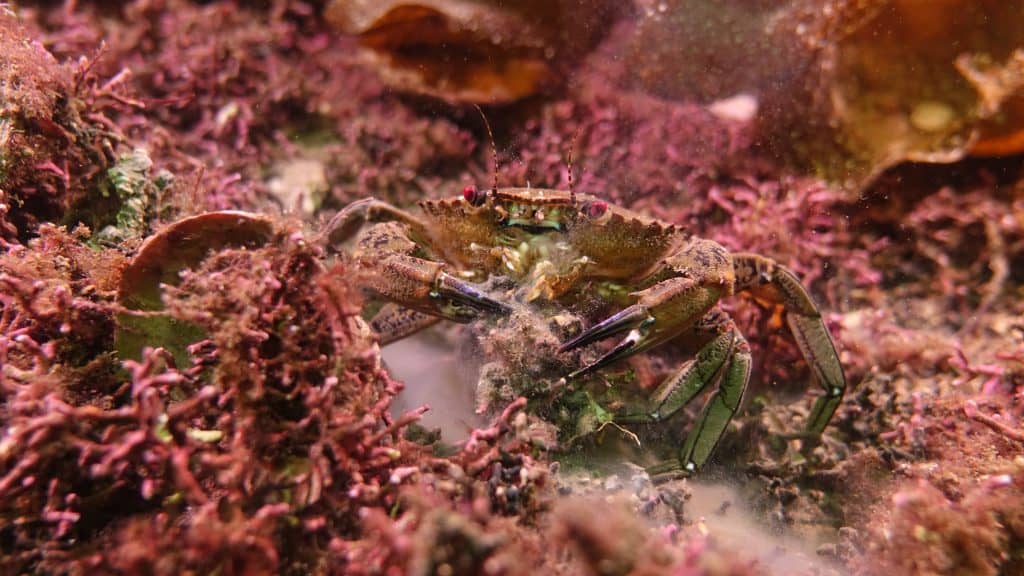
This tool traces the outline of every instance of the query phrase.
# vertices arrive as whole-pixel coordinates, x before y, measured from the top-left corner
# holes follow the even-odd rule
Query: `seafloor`
[[[1019,135],[1022,117],[992,109],[964,118],[932,101],[914,108],[911,124],[922,132],[959,129],[941,153],[918,153],[935,142],[857,148],[833,106],[838,83],[812,64],[831,57],[864,19],[914,2],[795,2],[790,24],[804,26],[778,61],[750,37],[759,1],[712,19],[691,0],[618,8],[562,2],[555,32],[529,20],[520,39],[484,50],[486,59],[502,58],[503,74],[459,73],[475,47],[461,44],[456,59],[437,51],[416,66],[448,79],[431,87],[394,71],[395,61],[366,51],[394,46],[379,35],[353,36],[340,19],[373,13],[372,2],[138,0],[129,2],[0,3],[0,574],[585,574],[618,575],[875,574],[1024,575],[1024,174],[1020,141],[965,131],[998,117]],[[707,467],[694,477],[654,484],[642,467],[684,433],[697,408],[670,422],[680,429],[636,435],[601,413],[587,424],[547,388],[517,389],[509,383],[553,381],[564,372],[554,348],[529,329],[572,314],[537,308],[516,318],[437,328],[385,351],[392,373],[366,320],[360,270],[343,249],[334,255],[317,242],[325,221],[352,201],[370,196],[408,208],[420,199],[458,196],[468,184],[489,188],[496,159],[499,185],[567,188],[591,195],[673,223],[734,250],[770,255],[803,278],[832,332],[850,388],[820,441],[798,434],[818,390],[776,305],[740,295],[722,303],[749,339],[755,361],[748,397]],[[687,358],[671,343],[612,368],[596,385],[649,389]],[[499,2],[433,1],[409,13],[473,9],[483,28],[511,21]],[[493,387],[454,408],[440,405],[446,370]],[[988,108],[1007,102],[1024,84],[1009,64],[984,94]],[[505,49],[532,52],[536,38],[551,66],[527,82]],[[392,408],[404,386],[450,417],[429,420],[414,399]],[[727,28],[661,26],[683,12]],[[492,156],[489,130],[472,104],[481,103],[498,150]],[[901,47],[886,40],[887,58],[899,60]],[[441,39],[467,40],[441,25]]]

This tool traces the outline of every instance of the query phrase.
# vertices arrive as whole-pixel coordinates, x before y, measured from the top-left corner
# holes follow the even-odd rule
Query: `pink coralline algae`
[[[358,507],[379,504],[394,497],[390,476],[417,450],[399,438],[407,419],[392,420],[385,410],[399,387],[380,370],[340,279],[340,271],[324,272],[309,249],[292,246],[216,257],[200,275],[185,281],[175,298],[188,300],[191,291],[222,296],[202,302],[211,338],[194,346],[195,365],[185,371],[163,349],[147,349],[141,361],[125,361],[122,375],[107,355],[78,366],[79,359],[65,357],[76,328],[44,332],[49,306],[67,310],[88,309],[110,322],[110,295],[96,294],[96,286],[73,287],[54,277],[54,290],[38,290],[39,279],[26,283],[4,258],[3,386],[6,428],[0,458],[0,500],[5,520],[6,569],[19,571],[31,566],[57,571],[161,569],[219,569],[244,573],[255,565],[268,574],[301,561],[311,552],[297,549],[282,557],[278,539],[284,530],[313,544],[318,534],[354,537]],[[235,290],[228,296],[215,290],[227,276]],[[46,296],[55,291],[68,294],[60,302]],[[71,541],[92,542],[90,546],[67,548]],[[154,537],[141,542],[132,536],[149,533]]]
[[[0,158],[0,248],[16,237],[27,238],[32,228],[44,222],[59,219],[88,193],[112,158],[113,145],[117,138],[104,124],[106,105],[93,89],[88,67],[60,64],[44,46],[34,39],[8,8],[0,5]]]

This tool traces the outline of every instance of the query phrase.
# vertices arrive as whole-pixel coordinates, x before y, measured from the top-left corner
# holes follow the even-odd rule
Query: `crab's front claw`
[[[636,353],[652,345],[649,341],[650,335],[649,328],[655,321],[645,306],[637,304],[623,310],[586,330],[559,348],[559,352],[566,352],[606,338],[624,331],[629,331],[626,337],[611,350],[592,363],[567,375],[568,379],[578,378],[597,370],[611,363]]]
[[[687,278],[677,277],[663,281],[643,291],[632,294],[637,298],[637,303],[630,306],[584,331],[580,335],[561,346],[560,351],[568,351],[628,330],[627,336],[611,350],[592,363],[570,374],[567,378],[571,379],[586,375],[611,363],[648,349],[669,339],[695,324],[713,305],[721,296],[719,287],[716,283],[706,284]]]
[[[421,247],[409,238],[415,231],[409,223],[392,221],[375,224],[360,234],[352,257],[360,270],[360,281],[363,287],[400,306],[428,315],[463,323],[470,322],[485,314],[507,313],[511,310],[507,305],[491,298],[479,288],[450,274],[445,264],[420,257]],[[377,206],[371,203],[370,208],[385,210]],[[361,211],[354,209],[354,213],[360,217]],[[370,210],[364,207],[363,212]]]
[[[507,305],[490,297],[472,285],[456,278],[446,273],[439,273],[434,287],[429,294],[438,315],[451,320],[462,323],[471,322],[483,314],[507,314],[511,312],[511,308]]]

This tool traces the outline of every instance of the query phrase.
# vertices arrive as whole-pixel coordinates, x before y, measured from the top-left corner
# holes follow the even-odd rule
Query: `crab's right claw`
[[[507,305],[490,297],[472,285],[456,278],[446,273],[440,273],[437,279],[434,288],[429,294],[439,315],[451,320],[464,323],[473,321],[483,314],[492,314],[505,315],[511,312],[511,308]]]
[[[611,363],[646,350],[671,338],[703,316],[721,296],[717,283],[709,286],[689,278],[675,277],[661,282],[643,291],[635,293],[637,302],[593,326],[560,347],[560,352],[571,350],[622,332],[627,332],[626,337],[610,351],[592,363],[570,374],[567,378],[571,379],[586,375]]]
[[[361,273],[361,284],[367,289],[398,305],[429,315],[467,324],[485,314],[506,314],[511,310],[509,306],[490,297],[479,288],[448,273],[444,264],[420,257],[418,252],[422,248],[410,238],[415,228],[406,222],[391,221],[375,224],[361,233],[356,244],[353,257]]]
[[[574,379],[593,372],[611,363],[636,353],[650,346],[648,342],[646,327],[651,324],[653,320],[646,307],[639,305],[632,305],[586,330],[559,348],[559,352],[564,352],[578,348],[628,330],[628,335],[612,349],[592,363],[569,374],[566,379]]]

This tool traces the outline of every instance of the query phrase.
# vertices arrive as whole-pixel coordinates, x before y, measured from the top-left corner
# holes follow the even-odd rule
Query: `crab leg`
[[[818,309],[794,273],[770,259],[756,254],[734,254],[733,259],[736,276],[736,291],[746,291],[754,295],[783,305],[787,313],[787,322],[804,357],[810,366],[815,379],[825,392],[814,404],[807,422],[806,430],[809,434],[818,435],[824,430],[840,403],[846,388],[846,379],[833,342]]]
[[[369,227],[359,238],[354,254],[355,261],[362,269],[370,271],[364,278],[365,285],[383,297],[402,306],[427,314],[463,323],[473,321],[483,313],[494,314],[508,313],[509,309],[507,305],[493,299],[476,287],[449,274],[444,264],[418,257],[419,246],[409,238],[410,232],[409,225],[401,222],[383,222]]]
[[[366,223],[395,221],[407,225],[414,234],[422,235],[426,227],[423,222],[412,214],[387,203],[371,197],[362,199],[349,204],[335,215],[324,227],[317,239],[319,243],[331,248],[340,245],[354,237]]]
[[[729,317],[719,310],[713,310],[696,326],[695,335],[704,340],[710,339],[700,350],[694,359],[687,362],[660,385],[646,405],[617,416],[616,421],[625,423],[658,422],[667,419],[684,407],[711,384],[717,384],[717,390],[712,394],[679,451],[677,461],[664,463],[651,469],[652,476],[678,472],[690,474],[702,467],[713,453],[727,426],[739,408],[749,380],[751,361],[749,347]]]
[[[371,327],[378,336],[379,345],[383,346],[412,335],[438,323],[442,318],[400,306],[394,303],[386,303],[370,321]]]
[[[712,394],[694,427],[690,432],[679,454],[679,461],[686,473],[692,473],[703,466],[709,458],[722,437],[727,426],[739,409],[749,381],[752,361],[749,346],[741,334],[734,329],[733,334],[734,340],[728,363],[719,377],[718,389]]]

